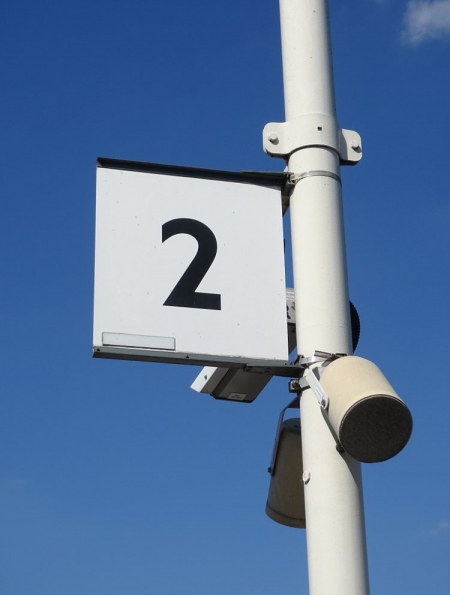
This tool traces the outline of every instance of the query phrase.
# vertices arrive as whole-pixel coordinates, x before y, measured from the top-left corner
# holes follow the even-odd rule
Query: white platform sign
[[[283,239],[280,189],[261,185],[236,181],[177,175],[177,168],[168,168],[169,174],[153,171],[150,163],[147,171],[136,171],[124,161],[109,167],[105,159],[97,171],[96,232],[94,321],[94,356],[199,364],[209,363],[239,365],[252,362],[263,365],[285,363],[288,357]]]

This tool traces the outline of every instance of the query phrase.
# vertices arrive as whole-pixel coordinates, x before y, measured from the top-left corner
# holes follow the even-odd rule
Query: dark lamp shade
[[[305,514],[302,457],[300,418],[292,418],[284,421],[281,427],[276,458],[274,464],[274,472],[271,479],[266,507],[266,513],[272,520],[287,526],[297,528],[306,528]]]

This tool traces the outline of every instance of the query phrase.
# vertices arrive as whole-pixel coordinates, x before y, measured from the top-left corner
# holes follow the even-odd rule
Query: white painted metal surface
[[[167,361],[175,363],[228,363],[233,365],[287,362],[288,356],[281,201],[279,189],[245,183],[100,167],[97,172],[96,250],[94,316],[94,356]]]
[[[351,353],[352,346],[348,302],[347,276],[339,169],[340,157],[334,145],[307,146],[299,141],[298,151],[290,148],[289,171],[294,173],[298,180],[290,202],[293,252],[296,307],[297,351],[306,357],[312,356],[316,350],[331,352]],[[317,399],[310,389],[303,392],[301,398],[301,415],[310,595],[368,595],[369,591],[360,464],[345,454],[338,453],[334,439],[325,422]],[[317,128],[325,122],[334,129],[327,132],[334,139],[339,129],[336,119],[327,4],[326,0],[280,0],[286,123],[306,115],[311,122],[317,115]]]

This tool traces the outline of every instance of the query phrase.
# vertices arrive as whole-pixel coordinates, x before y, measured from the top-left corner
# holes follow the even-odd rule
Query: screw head
[[[279,143],[279,139],[276,133],[274,132],[270,132],[267,137],[270,143],[274,144],[278,144]]]

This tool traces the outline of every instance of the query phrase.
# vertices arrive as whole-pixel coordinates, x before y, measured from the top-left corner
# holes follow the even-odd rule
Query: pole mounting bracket
[[[303,369],[307,369],[307,373],[298,379],[290,381],[289,388],[290,392],[300,392],[307,388],[311,388],[319,404],[323,410],[327,410],[329,403],[329,398],[325,391],[320,383],[320,377],[325,366],[332,361],[341,357],[345,357],[346,354],[340,353],[333,354],[328,352],[316,351],[313,356],[305,357],[300,354],[294,362]],[[320,364],[313,368],[311,367],[314,364]]]
[[[339,155],[341,165],[354,165],[362,159],[362,143],[360,135],[355,131],[343,129],[339,127],[334,117],[319,113],[301,115],[284,123],[270,123],[265,126],[263,132],[263,143],[264,151],[271,156],[287,159],[294,151],[308,147],[324,147],[332,149]]]

